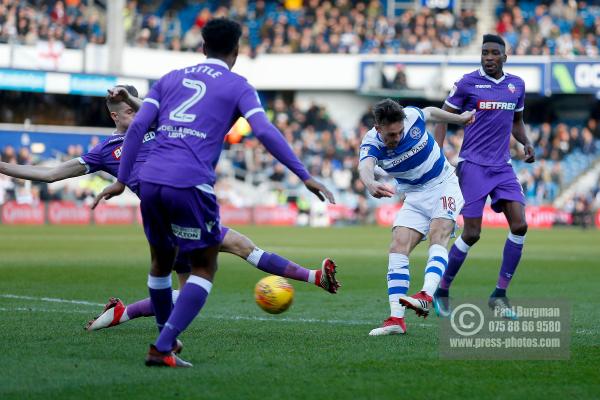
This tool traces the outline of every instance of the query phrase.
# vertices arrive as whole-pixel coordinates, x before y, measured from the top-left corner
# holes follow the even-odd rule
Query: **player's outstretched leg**
[[[272,275],[276,275],[295,280],[312,283],[330,293],[335,294],[340,286],[336,278],[337,266],[333,260],[329,258],[325,258],[320,269],[311,270],[303,267],[275,253],[266,252],[256,247],[247,259],[247,261],[259,269]]]
[[[336,279],[337,267],[334,261],[328,258],[324,259],[320,269],[307,269],[275,253],[271,253],[263,250],[258,247],[246,236],[230,228],[223,227],[224,234],[220,248],[220,252],[227,252],[236,255],[261,270],[270,274],[284,277],[290,279],[312,283],[330,293],[335,294],[341,285]]]
[[[126,306],[120,298],[111,297],[101,313],[88,322],[85,327],[86,330],[91,331],[117,326],[134,319],[142,317],[152,317],[154,314],[150,298],[146,298]],[[172,290],[173,304],[176,302],[179,294],[178,290]]]
[[[369,336],[378,336],[400,334],[406,333],[406,326],[404,318],[405,308],[399,302],[400,296],[406,294],[408,290],[410,282],[409,259],[407,255],[396,253],[389,253],[389,259],[387,279],[388,285],[388,296],[390,307],[390,317],[385,320],[381,326],[370,331]]]
[[[122,301],[118,298],[111,297],[105,306],[102,312],[87,323],[85,327],[86,331],[93,331],[118,325],[130,319],[126,311],[126,307]],[[149,299],[145,299],[148,303],[149,303]],[[143,299],[140,303],[145,301]]]

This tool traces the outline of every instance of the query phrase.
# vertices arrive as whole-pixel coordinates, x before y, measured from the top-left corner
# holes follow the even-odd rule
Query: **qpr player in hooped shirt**
[[[371,336],[402,334],[407,333],[404,318],[405,308],[410,308],[422,317],[427,315],[436,289],[447,264],[448,251],[446,247],[463,203],[462,197],[454,169],[447,161],[442,151],[426,128],[426,121],[465,124],[472,122],[474,111],[469,111],[456,115],[434,107],[428,107],[422,110],[415,107],[403,107],[391,99],[384,99],[372,108],[376,126],[366,134],[361,143],[359,170],[360,177],[370,193],[376,198],[391,197],[395,191],[404,192],[406,196],[403,206],[394,219],[387,274],[390,315],[381,326],[370,331]],[[409,257],[413,249],[428,235],[430,239],[429,256],[425,270],[423,289],[413,296],[408,296],[410,280]],[[375,180],[375,167],[380,168],[397,183],[395,189]]]
[[[510,231],[504,247],[501,267],[496,286],[489,299],[489,306],[500,311],[506,318],[515,318],[505,293],[520,261],[527,227],[524,210],[525,200],[521,186],[511,165],[509,147],[511,135],[524,146],[526,163],[535,160],[533,147],[526,135],[523,119],[525,85],[521,77],[503,72],[503,66],[507,59],[504,40],[497,35],[484,35],[481,53],[481,68],[463,76],[454,86],[444,104],[444,110],[457,113],[476,108],[476,121],[464,129],[464,138],[460,152],[457,173],[465,202],[462,212],[464,219],[464,231],[451,248],[448,266],[434,297],[434,304],[439,315],[445,316],[450,315],[449,288],[465,259],[470,248],[479,240],[484,206],[489,195],[491,199],[491,208],[496,212],[503,212],[508,220]],[[441,124],[436,127],[436,140],[442,145],[447,127]]]
[[[199,312],[210,292],[215,272],[220,233],[219,211],[213,186],[215,182],[215,168],[220,155],[224,137],[238,117],[246,117],[256,136],[274,156],[291,170],[304,182],[305,186],[322,200],[334,201],[333,196],[325,187],[313,179],[295,155],[281,134],[267,119],[254,88],[241,76],[230,71],[237,58],[241,28],[236,22],[225,19],[214,19],[203,28],[205,61],[199,65],[173,71],[167,74],[154,84],[129,130],[123,149],[122,159],[117,182],[104,190],[98,198],[109,198],[122,193],[131,173],[143,134],[152,123],[157,121],[156,144],[139,173],[141,205],[145,233],[151,248],[152,265],[148,280],[149,292],[160,334],[146,356],[146,366],[188,367],[192,365],[176,356],[181,344],[177,339]],[[187,253],[192,267],[191,275],[181,290],[178,300],[172,310],[172,297],[170,273],[177,248]]]

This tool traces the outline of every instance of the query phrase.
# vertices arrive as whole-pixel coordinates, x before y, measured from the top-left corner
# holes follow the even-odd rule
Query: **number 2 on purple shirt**
[[[204,82],[198,80],[184,79],[182,81],[183,86],[195,90],[195,93],[170,112],[169,117],[172,121],[189,123],[194,121],[197,115],[185,113],[185,112],[203,98],[206,93],[206,86]]]

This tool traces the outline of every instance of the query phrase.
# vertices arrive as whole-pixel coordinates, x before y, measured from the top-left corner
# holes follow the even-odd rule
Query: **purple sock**
[[[212,283],[207,280],[192,274],[181,290],[175,306],[169,318],[159,336],[155,344],[158,350],[162,352],[167,352],[172,350],[177,337],[182,331],[186,329],[202,308],[212,287]]]
[[[141,300],[126,306],[126,312],[129,319],[133,319],[141,317],[148,317],[154,315],[154,311],[152,305],[150,297],[145,299]]]
[[[258,261],[257,266],[261,270],[271,274],[285,277],[296,280],[308,282],[310,271],[274,253],[264,252]]]
[[[171,277],[170,275],[166,277],[156,277],[149,275],[148,278],[148,287],[153,310],[155,311],[155,316],[158,329],[160,332],[168,319],[172,308],[172,300]]]
[[[510,234],[508,239],[506,240],[503,254],[503,258],[497,284],[497,288],[502,289],[507,289],[519,263],[522,254],[524,237]]]
[[[441,289],[448,290],[457,273],[458,273],[467,256],[467,252],[459,250],[456,243],[451,247],[448,257],[448,265],[440,282],[439,286]],[[456,240],[458,242],[460,239],[463,244],[464,243],[460,238]]]

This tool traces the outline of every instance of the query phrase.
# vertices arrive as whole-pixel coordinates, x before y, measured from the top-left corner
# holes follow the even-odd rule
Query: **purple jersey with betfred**
[[[86,173],[90,174],[99,171],[103,171],[117,178],[121,158],[123,143],[125,138],[125,134],[115,134],[96,145],[92,150],[78,158],[79,162],[87,167]],[[143,143],[139,152],[127,185],[134,193],[138,194],[139,184],[139,170],[146,160],[154,143],[155,135],[155,131],[148,131],[143,138]]]
[[[158,106],[157,143],[141,171],[140,180],[175,187],[192,187],[200,185],[213,185],[215,181],[215,168],[219,158],[224,138],[235,121],[241,116],[249,117],[254,113],[263,111],[255,90],[243,77],[230,71],[222,60],[210,59],[199,65],[173,71],[156,82],[144,101]]]
[[[465,127],[463,144],[460,151],[459,158],[477,164],[487,166],[501,165],[510,162],[509,146],[513,123],[514,113],[524,110],[525,85],[523,80],[517,76],[505,73],[500,79],[495,79],[489,76],[481,69],[465,75],[456,83],[445,102],[446,105],[461,112],[476,109],[475,122]]]

